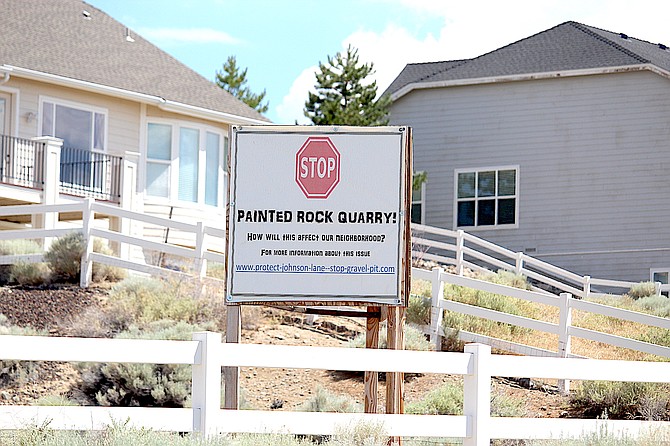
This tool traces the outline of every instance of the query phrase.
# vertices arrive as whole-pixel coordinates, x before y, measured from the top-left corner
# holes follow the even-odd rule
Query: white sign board
[[[231,303],[260,302],[353,302],[401,305],[402,288],[407,280],[409,189],[412,181],[407,127],[298,127],[250,126],[233,128],[231,134],[228,249],[227,300]]]

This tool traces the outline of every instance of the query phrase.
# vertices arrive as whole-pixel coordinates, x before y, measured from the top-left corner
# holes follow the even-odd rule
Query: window
[[[669,281],[670,273],[670,268],[665,269],[651,269],[651,281],[655,283],[660,281],[661,285],[661,294],[668,297],[669,293],[670,287],[666,286],[670,283]]]
[[[412,193],[411,202],[411,223],[424,224],[425,218],[424,219],[425,205],[425,181],[422,181],[417,187],[413,189]]]
[[[225,189],[225,174],[221,176],[222,160],[226,159],[227,137],[209,127],[196,125],[181,125],[171,122],[149,122],[147,133],[146,193],[151,196],[191,203],[202,203],[214,206],[221,206],[224,195],[220,190]]]
[[[455,227],[515,227],[518,222],[518,167],[504,167],[473,170],[456,170],[455,175],[456,198],[455,203]]]
[[[63,139],[63,147],[93,151],[105,151],[106,111],[81,104],[59,101],[52,99],[43,99],[41,103],[42,136],[52,136]]]

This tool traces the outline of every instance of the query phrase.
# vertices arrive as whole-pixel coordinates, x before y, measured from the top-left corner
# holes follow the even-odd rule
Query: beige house
[[[0,205],[67,202],[89,197],[138,211],[185,221],[202,221],[209,225],[225,226],[226,162],[230,125],[267,124],[266,118],[98,9],[79,0],[0,0],[0,136]],[[0,229],[45,225],[41,217],[1,217]],[[164,238],[164,231],[151,232],[150,228],[144,228],[145,236]],[[60,215],[61,221],[78,216]]]

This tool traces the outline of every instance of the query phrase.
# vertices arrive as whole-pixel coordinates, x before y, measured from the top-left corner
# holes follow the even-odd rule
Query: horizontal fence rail
[[[479,344],[468,344],[464,353],[430,352],[242,344],[222,344],[220,333],[193,333],[193,341],[157,341],[121,339],[56,338],[21,336],[0,336],[0,359],[7,360],[107,362],[174,363],[192,365],[192,408],[147,408],[0,406],[0,429],[20,429],[48,422],[51,429],[84,430],[101,430],[112,424],[122,422],[129,427],[178,432],[193,432],[202,436],[241,432],[333,435],[342,428],[360,423],[373,423],[382,427],[389,436],[449,437],[462,438],[465,446],[489,444],[490,439],[573,438],[607,429],[610,433],[624,434],[634,438],[649,429],[670,429],[670,423],[664,422],[514,418],[492,418],[489,411],[492,376],[659,382],[670,382],[670,363],[658,363],[504,356],[491,354],[490,347]],[[464,415],[404,415],[319,413],[221,410],[221,366],[335,370],[415,372],[462,375],[464,380]]]
[[[592,290],[593,286],[628,290],[638,283],[594,278],[587,276],[582,276],[532,257],[524,253],[512,251],[460,230],[455,231],[422,225],[412,224],[412,254],[415,259],[436,262],[442,265],[452,265],[456,267],[456,275],[462,275],[465,267],[478,271],[494,271],[500,269],[526,276],[542,288],[550,288],[557,293],[564,292],[583,298],[591,296],[603,295]],[[660,287],[660,283],[657,287],[657,293],[669,290],[670,286]]]

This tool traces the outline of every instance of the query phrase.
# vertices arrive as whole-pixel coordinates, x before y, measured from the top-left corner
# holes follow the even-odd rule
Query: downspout
[[[10,75],[9,71],[5,71],[4,74],[3,79],[0,79],[0,85],[7,83],[10,79]]]

